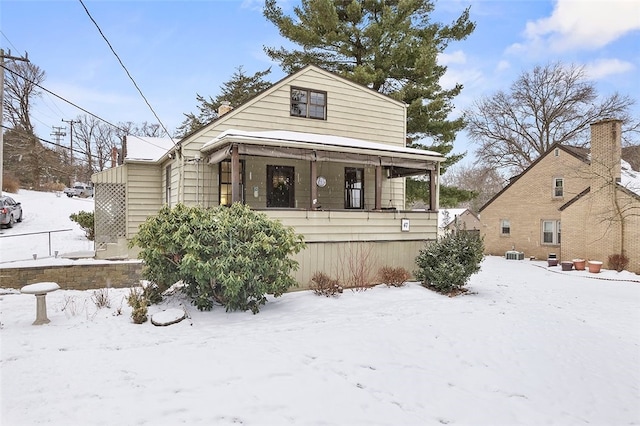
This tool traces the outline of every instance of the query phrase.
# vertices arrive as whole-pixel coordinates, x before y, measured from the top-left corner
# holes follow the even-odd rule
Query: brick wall
[[[4,268],[0,269],[1,282],[0,287],[18,289],[25,285],[45,281],[56,282],[63,289],[69,289],[82,290],[103,288],[108,285],[115,288],[129,287],[139,284],[141,278],[142,262],[115,262],[92,265],[70,265],[16,268]]]
[[[549,253],[554,253],[560,258],[560,245],[542,243],[542,220],[561,220],[561,213],[558,209],[589,186],[588,165],[568,152],[558,148],[557,152],[551,151],[541,158],[497,198],[480,212],[481,233],[484,237],[486,254],[504,256],[505,251],[514,249],[525,253],[526,258],[533,256],[539,259],[546,259]],[[556,176],[564,179],[564,193],[562,197],[555,197],[553,185]],[[510,235],[501,235],[501,219],[509,219],[511,230]],[[562,222],[562,233],[567,228]]]

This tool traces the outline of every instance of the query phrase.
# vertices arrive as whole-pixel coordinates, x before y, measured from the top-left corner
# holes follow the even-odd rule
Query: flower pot
[[[586,262],[584,259],[573,259],[573,265],[576,271],[577,270],[585,270]]]
[[[561,264],[562,271],[571,271],[573,267],[573,262],[569,261],[562,261]]]
[[[601,269],[603,263],[600,261],[589,261],[588,264],[588,271],[591,273],[599,273]]]
[[[558,264],[558,259],[554,258],[550,258],[546,261],[548,261],[548,266],[550,267],[559,265]]]

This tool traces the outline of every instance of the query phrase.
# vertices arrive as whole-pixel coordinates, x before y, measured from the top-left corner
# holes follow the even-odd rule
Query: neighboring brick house
[[[526,257],[546,259],[551,252],[564,261],[579,258],[604,261],[605,268],[610,255],[623,253],[630,259],[628,270],[640,273],[640,173],[633,171],[626,162],[621,161],[621,122],[617,120],[605,120],[591,125],[591,150],[558,144],[555,144],[480,209],[481,233],[484,237],[486,254],[503,255],[509,250],[524,252]]]

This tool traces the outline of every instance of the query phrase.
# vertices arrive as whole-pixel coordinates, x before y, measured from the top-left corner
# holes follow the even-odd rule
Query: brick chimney
[[[218,109],[218,117],[220,117],[229,112],[234,108],[231,106],[229,101],[223,101],[219,108]]]
[[[118,150],[116,147],[112,147],[111,152],[111,166],[112,168],[116,167],[117,163],[118,155]]]
[[[613,119],[607,119],[591,124],[591,165],[592,179],[600,180],[600,184],[595,186],[600,187],[604,184],[609,184],[620,181],[621,173],[621,120]],[[596,189],[592,187],[592,190]]]

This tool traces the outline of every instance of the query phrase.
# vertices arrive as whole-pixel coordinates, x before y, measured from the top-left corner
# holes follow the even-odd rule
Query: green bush
[[[147,300],[142,289],[135,288],[131,288],[129,293],[127,297],[127,302],[132,309],[131,315],[132,319],[135,324],[141,324],[147,321],[148,317],[148,307]]]
[[[85,232],[87,238],[91,241],[93,241],[95,237],[94,216],[94,212],[79,211],[81,212],[71,214],[70,217],[71,220],[79,224]]]
[[[257,314],[260,305],[266,304],[266,294],[280,295],[297,284],[289,274],[298,268],[298,263],[290,258],[291,254],[297,253],[305,247],[302,236],[295,234],[292,228],[283,226],[280,222],[268,218],[265,214],[254,211],[238,202],[229,207],[222,206],[211,209],[178,205],[172,209],[164,207],[157,216],[150,218],[140,226],[138,234],[133,238],[131,244],[141,247],[140,258],[144,260],[144,277],[157,285],[159,294],[179,280],[183,281],[185,291],[199,310],[210,310],[216,300],[228,310],[250,310]]]
[[[484,247],[483,240],[479,235],[472,233],[458,230],[445,236],[436,242],[428,243],[426,247],[419,252],[416,262],[419,269],[415,272],[416,278],[421,281],[424,285],[444,294],[454,294],[464,291],[463,288],[467,283],[471,275],[479,271],[481,262],[483,258]]]

